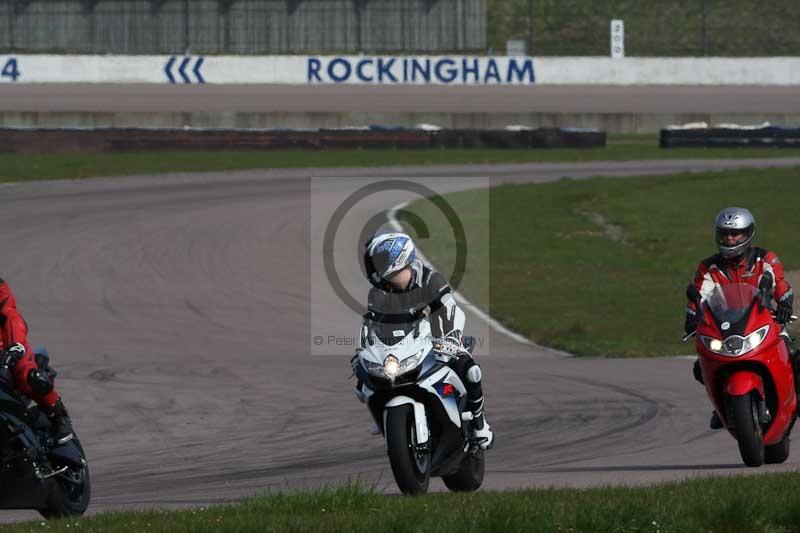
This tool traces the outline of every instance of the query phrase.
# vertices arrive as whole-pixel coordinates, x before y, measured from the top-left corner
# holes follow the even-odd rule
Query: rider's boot
[[[485,419],[484,410],[484,400],[482,388],[482,373],[479,365],[468,355],[462,356],[461,361],[466,369],[466,383],[468,406],[472,414],[472,419],[470,423],[470,438],[475,441],[481,449],[488,450],[494,443],[494,436],[488,423]]]
[[[485,419],[485,415],[482,413],[473,418],[471,422],[471,437],[478,445],[481,449],[486,450],[490,449],[494,443],[494,435],[488,423]]]
[[[55,440],[57,445],[63,445],[74,437],[74,431],[72,426],[71,419],[61,399],[58,399],[56,403],[52,406],[45,408],[45,413],[50,420],[51,428],[51,434]]]
[[[715,430],[723,428],[724,426],[716,410],[712,411],[711,418],[709,424],[710,429]],[[695,359],[693,366],[693,376],[700,384],[704,384],[701,367],[700,366],[699,359]]]

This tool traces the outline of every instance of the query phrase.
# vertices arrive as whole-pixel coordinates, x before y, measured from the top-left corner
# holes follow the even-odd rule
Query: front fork
[[[766,400],[763,398],[758,398],[756,404],[758,423],[764,428],[772,421],[772,415],[766,404]],[[726,426],[728,430],[736,430],[735,420],[732,409],[732,403],[730,400],[726,400]]]
[[[748,370],[738,370],[729,376],[728,380],[725,386],[726,397],[730,398],[734,397],[743,396],[756,395],[756,405],[758,422],[763,426],[769,423],[772,417],[770,412],[766,404],[766,396],[763,382],[761,376],[755,372]],[[727,411],[726,416],[729,430],[734,428],[734,418],[731,411],[732,402],[727,401]]]

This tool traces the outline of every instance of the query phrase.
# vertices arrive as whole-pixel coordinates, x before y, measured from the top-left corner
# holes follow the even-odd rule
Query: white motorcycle
[[[355,372],[361,382],[365,403],[385,438],[391,467],[398,487],[405,494],[419,494],[427,491],[431,476],[440,476],[451,491],[475,491],[481,486],[484,475],[484,454],[476,442],[471,442],[468,422],[473,418],[467,407],[466,388],[454,370],[447,365],[451,357],[436,350],[438,345],[432,334],[427,317],[410,324],[381,323],[365,318],[361,333],[361,347],[356,356]],[[474,338],[468,336],[464,345],[471,354],[475,344]]]

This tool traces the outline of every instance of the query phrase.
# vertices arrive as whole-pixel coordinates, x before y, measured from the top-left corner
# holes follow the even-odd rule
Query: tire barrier
[[[8,128],[0,129],[0,153],[43,153],[202,150],[245,151],[283,149],[304,149],[439,148],[588,148],[605,147],[607,133],[595,130],[548,128],[542,129],[494,130],[454,129],[448,130],[415,129],[371,126],[366,128],[342,129],[292,130],[169,129],[110,128],[106,129],[28,129]]]
[[[757,128],[743,127],[680,128],[660,130],[660,139],[659,143],[661,148],[700,147],[796,147],[800,146],[800,128],[766,126]]]

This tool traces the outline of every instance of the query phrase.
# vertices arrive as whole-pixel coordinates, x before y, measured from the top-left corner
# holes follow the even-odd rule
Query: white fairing
[[[432,349],[431,328],[426,319],[419,323],[419,333],[415,338],[413,330],[401,340],[393,345],[384,344],[373,332],[368,333],[367,327],[362,325],[362,343],[358,358],[373,363],[382,364],[389,355],[393,355],[400,363],[422,351],[426,354]]]
[[[423,404],[405,396],[398,396],[393,398],[386,404],[383,416],[384,422],[384,427],[386,427],[386,421],[389,409],[395,407],[402,405],[409,404],[413,406],[416,432],[416,444],[423,444],[427,442],[429,438],[429,432],[425,408]]]
[[[430,323],[426,320],[422,320],[418,326],[419,333],[415,336],[413,331],[407,334],[402,340],[392,345],[385,344],[372,332],[366,326],[362,327],[361,336],[362,343],[358,355],[360,360],[376,365],[382,365],[387,358],[391,355],[395,357],[401,365],[406,360],[417,356],[422,352],[424,358],[433,348]],[[441,397],[434,385],[440,382],[449,383],[458,391],[461,396],[466,395],[466,387],[453,369],[444,366],[421,381],[417,381],[417,385],[435,395],[441,402],[451,422],[458,428],[462,426],[461,414],[455,401]],[[418,438],[426,437],[420,443],[427,441],[428,435],[427,415],[423,404],[405,396],[398,396],[387,402],[387,408],[407,403],[414,406],[414,411]],[[367,401],[375,392],[364,384],[363,391]],[[384,410],[384,428],[386,412]],[[461,311],[454,307],[455,312]]]
[[[452,384],[459,392],[462,396],[466,394],[466,390],[462,382],[455,372],[450,367],[443,367],[433,374],[424,380],[418,383],[418,386],[425,389],[434,394],[442,400],[433,385],[444,379],[444,382]],[[449,401],[441,401],[449,418],[454,425],[461,428],[461,415],[455,402]]]

